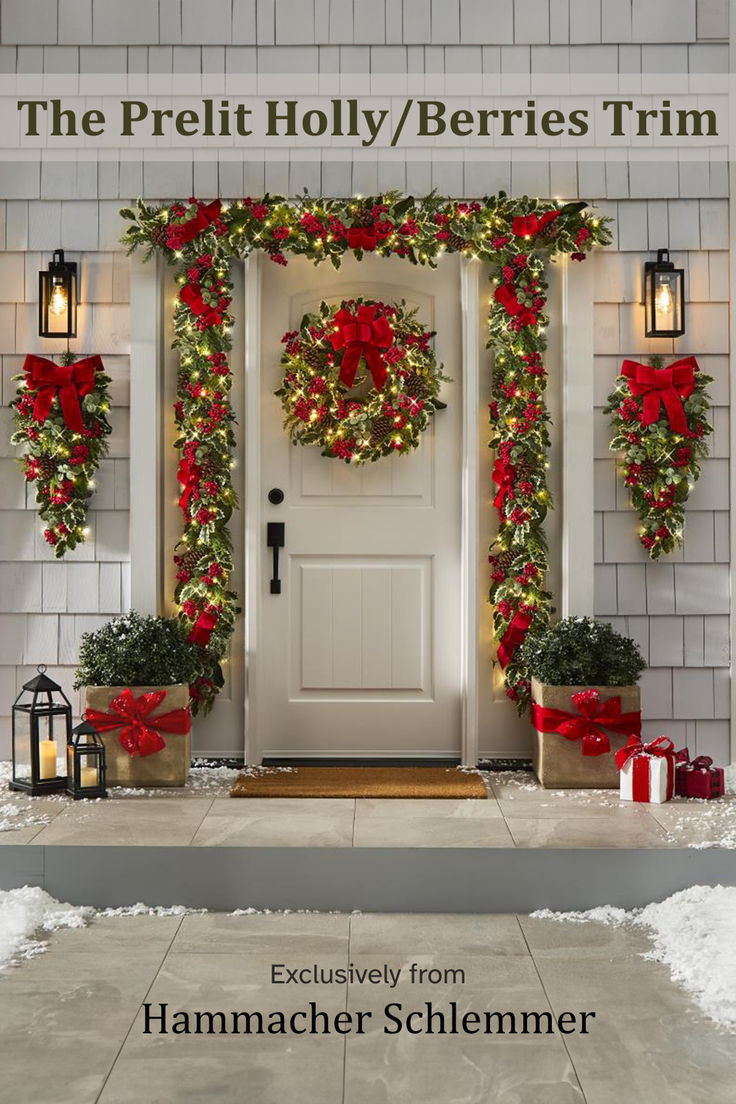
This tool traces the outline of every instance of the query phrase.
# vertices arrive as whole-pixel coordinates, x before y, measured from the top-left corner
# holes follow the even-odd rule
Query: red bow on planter
[[[166,745],[161,733],[184,734],[190,730],[190,708],[179,708],[155,717],[149,716],[166,697],[166,691],[145,692],[136,699],[130,688],[125,688],[109,705],[110,713],[90,709],[86,710],[86,719],[100,732],[111,731],[121,727],[118,742],[132,756],[146,757],[161,751]]]
[[[694,372],[698,370],[696,358],[691,356],[675,362],[668,367],[659,369],[630,360],[624,360],[621,373],[628,378],[631,394],[635,397],[643,396],[643,421],[646,426],[659,420],[660,404],[664,406],[671,429],[677,433],[686,434],[688,429],[682,401],[690,396],[695,388]]]
[[[500,457],[495,460],[492,472],[492,481],[497,484],[499,489],[494,499],[494,505],[496,509],[501,510],[506,499],[512,490],[516,472],[515,466]]]
[[[188,636],[188,640],[203,647],[207,646],[218,620],[218,614],[216,610],[212,609],[202,610],[198,617]]]
[[[510,286],[503,284],[498,287],[494,293],[494,297],[503,307],[507,313],[513,317],[517,318],[520,326],[526,326],[535,324],[537,320],[536,314],[529,308],[524,306],[520,303],[516,294]]]
[[[638,743],[641,727],[641,712],[621,713],[621,697],[616,696],[601,704],[599,691],[591,689],[574,694],[571,700],[579,712],[575,714],[562,710],[542,707],[533,702],[531,706],[531,723],[541,733],[558,733],[568,739],[581,741],[582,755],[595,756],[611,752],[610,742],[605,730],[621,733],[637,733],[630,738]]]
[[[549,211],[539,217],[534,213],[524,216],[518,216],[513,219],[512,224],[512,231],[515,236],[528,237],[532,237],[539,233],[559,216],[560,211]]]
[[[524,640],[532,621],[531,615],[517,610],[498,645],[498,659],[503,669],[507,666],[515,652]]]
[[[339,379],[347,388],[352,388],[360,359],[364,357],[377,390],[381,390],[386,382],[387,370],[382,351],[393,344],[394,332],[385,315],[378,315],[378,307],[366,304],[359,306],[355,315],[343,307],[336,314],[334,320],[336,329],[330,337],[334,351],[344,350]]]
[[[643,744],[639,734],[630,736],[626,746],[617,751],[615,757],[617,765],[620,771],[632,756],[643,755],[658,757],[670,757],[674,760],[673,752],[674,746],[672,740],[664,736],[659,737],[650,743]]]
[[[179,499],[179,505],[188,517],[188,505],[193,492],[198,486],[201,475],[201,471],[196,463],[186,458],[182,458],[177,471],[177,478],[183,489]]]
[[[71,431],[81,433],[84,429],[80,401],[95,388],[95,372],[104,370],[100,356],[95,355],[68,365],[58,365],[47,359],[29,353],[24,364],[27,388],[37,391],[34,405],[33,416],[40,423],[45,422],[50,413],[54,398],[58,394],[65,424]]]
[[[197,203],[197,212],[192,218],[182,220],[176,227],[180,242],[185,243],[193,239],[221,216],[221,204],[219,199],[213,201],[209,204]]]
[[[376,235],[373,229],[365,227],[350,227],[347,232],[348,246],[352,249],[360,249],[364,251],[374,251],[376,247]]]

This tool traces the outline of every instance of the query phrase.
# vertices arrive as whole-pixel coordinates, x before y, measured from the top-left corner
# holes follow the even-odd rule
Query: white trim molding
[[[477,559],[479,538],[478,481],[479,452],[478,421],[480,357],[479,326],[480,263],[467,259],[462,263],[460,271],[461,290],[463,382],[462,429],[461,579],[460,628],[461,650],[461,759],[463,766],[477,766],[479,739],[478,686],[479,639]]]
[[[260,576],[260,545],[261,525],[260,462],[261,452],[260,429],[261,394],[260,367],[261,320],[261,257],[255,250],[245,260],[244,303],[245,343],[245,413],[243,430],[245,434],[245,492],[243,506],[243,523],[245,530],[245,588],[244,599],[245,637],[244,752],[246,765],[260,765],[262,750],[257,730],[255,700],[257,682],[256,677]]]

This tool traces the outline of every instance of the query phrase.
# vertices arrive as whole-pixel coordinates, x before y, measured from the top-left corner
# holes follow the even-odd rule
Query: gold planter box
[[[611,745],[611,753],[595,756],[583,756],[580,741],[570,740],[558,733],[542,733],[535,731],[533,741],[533,768],[543,788],[619,788],[619,774],[615,759],[615,752],[626,744],[629,733],[621,734],[605,730]],[[573,694],[592,689],[598,690],[602,702],[620,696],[622,713],[640,711],[640,691],[638,685],[621,687],[603,686],[560,686],[544,684],[532,678],[532,699],[541,707],[561,710],[578,714],[572,700]]]
[[[166,745],[161,751],[146,757],[132,756],[118,742],[120,728],[99,734],[106,748],[107,782],[108,786],[141,787],[177,787],[185,785],[191,764],[191,730],[184,734],[161,733]],[[129,688],[137,699],[145,692],[166,691],[166,697],[149,715],[154,719],[160,715],[189,706],[189,687],[183,683],[169,686],[146,686]],[[86,687],[86,708],[108,713],[111,701],[127,687]]]

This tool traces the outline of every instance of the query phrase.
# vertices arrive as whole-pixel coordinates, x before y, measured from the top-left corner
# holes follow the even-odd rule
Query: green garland
[[[645,424],[642,398],[632,394],[629,378],[621,373],[603,411],[610,415],[612,434],[610,450],[623,453],[619,466],[626,487],[630,488],[631,502],[640,519],[639,540],[652,560],[682,545],[686,503],[693,485],[700,476],[700,461],[708,452],[706,439],[713,431],[707,417],[710,404],[707,388],[713,379],[694,367],[692,393],[681,399],[686,426],[681,433],[673,429],[664,406],[660,407],[658,419],[649,424]],[[651,357],[649,363],[656,371],[662,368],[663,357]]]
[[[232,567],[227,522],[236,503],[230,479],[229,450],[232,444],[232,414],[227,398],[230,382],[225,359],[230,347],[228,261],[261,249],[274,263],[286,265],[288,254],[308,256],[316,265],[328,259],[337,269],[345,252],[405,257],[412,263],[434,266],[443,252],[462,254],[493,266],[495,290],[489,306],[489,345],[495,355],[490,447],[497,451],[499,534],[491,552],[493,621],[508,694],[523,709],[529,699],[529,683],[516,651],[526,632],[547,626],[552,609],[550,593],[544,589],[546,546],[542,525],[550,500],[546,479],[547,415],[545,404],[545,261],[550,255],[566,253],[581,261],[594,246],[610,242],[606,219],[590,216],[583,202],[563,205],[501,194],[475,202],[462,202],[432,194],[421,200],[394,192],[376,197],[344,199],[304,198],[294,202],[279,196],[240,200],[230,205],[196,201],[156,209],[139,201],[137,210],[120,212],[132,224],[122,239],[131,251],[142,246],[148,256],[157,249],[171,262],[181,264],[181,290],[175,317],[176,342],[181,358],[176,414],[184,462],[180,472],[187,498],[186,552],[179,556],[180,588],[176,594],[179,611],[210,664],[223,657],[237,610],[237,597],[225,588]],[[218,688],[207,674],[199,692],[204,705],[210,703]],[[193,550],[219,573],[190,571]],[[214,402],[222,409],[214,439],[206,431]],[[205,489],[201,459],[215,477]],[[198,520],[201,499],[207,520]]]
[[[112,430],[106,415],[110,408],[109,386],[110,378],[101,370],[101,361],[95,358],[96,367],[90,367],[94,380],[78,401],[81,418],[81,431],[73,430],[66,422],[58,393],[54,395],[48,415],[43,421],[37,416],[36,403],[38,393],[28,373],[17,374],[12,379],[18,382],[16,398],[12,404],[15,428],[10,442],[25,446],[20,460],[27,482],[36,484],[36,498],[40,517],[45,521],[44,537],[58,559],[85,541],[88,534],[86,524],[88,501],[95,488],[94,478],[101,462],[108,451],[107,437]],[[61,357],[62,365],[75,364],[76,356],[66,353]]]

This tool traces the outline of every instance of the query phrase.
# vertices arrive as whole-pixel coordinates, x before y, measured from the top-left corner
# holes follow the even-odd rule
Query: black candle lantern
[[[71,338],[77,336],[77,263],[65,261],[63,250],[56,250],[47,270],[39,272],[39,336],[49,338]]]
[[[645,331],[647,337],[656,337],[671,338],[681,336],[685,331],[685,317],[684,270],[676,268],[669,258],[669,250],[658,250],[656,262],[645,262],[644,293],[646,321]]]
[[[67,744],[67,769],[68,773],[66,784],[67,793],[75,799],[106,797],[106,753],[104,745],[97,731],[90,722],[84,720],[73,729]]]
[[[40,665],[36,676],[24,685],[13,706],[12,715],[12,777],[10,788],[36,796],[66,789],[66,774],[58,774],[58,758],[66,753],[66,746],[71,734],[72,706],[58,684],[45,674],[46,666]]]

